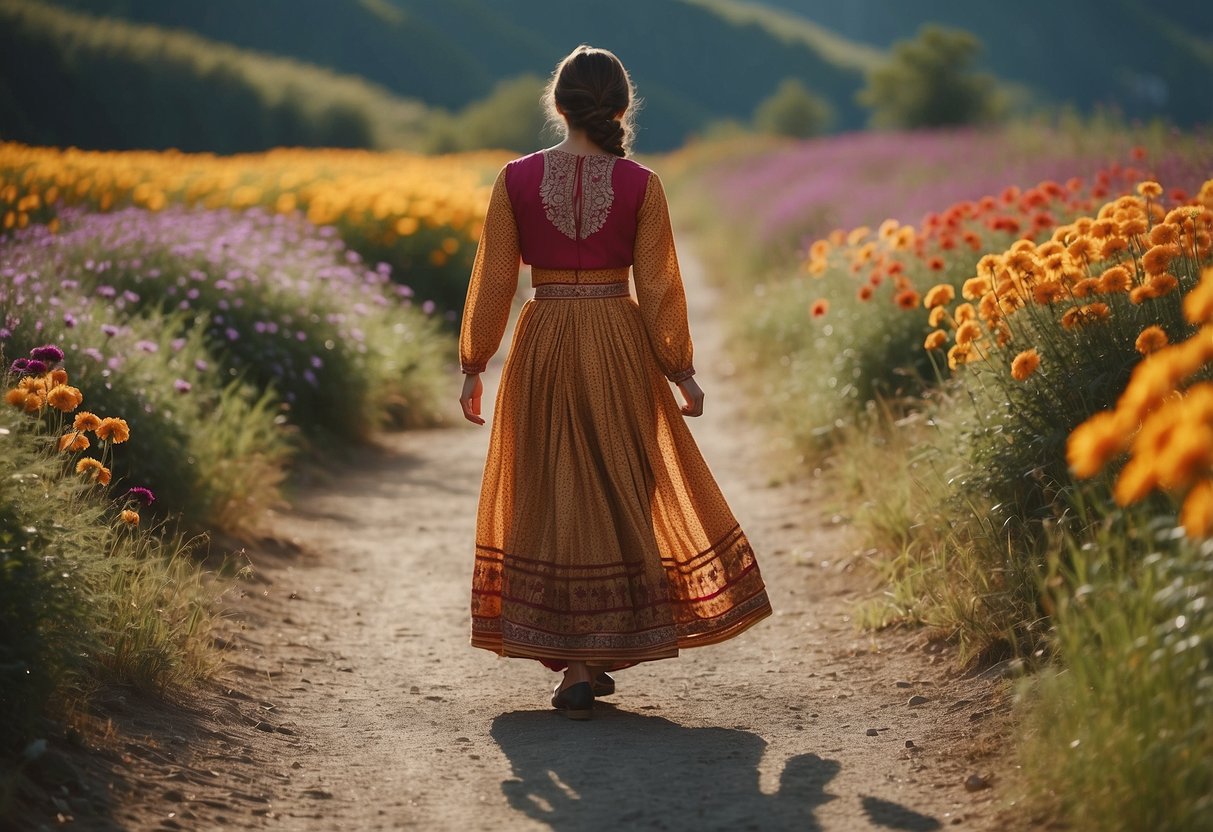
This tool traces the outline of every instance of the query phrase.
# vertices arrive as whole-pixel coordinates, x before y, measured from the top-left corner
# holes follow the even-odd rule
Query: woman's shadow
[[[514,777],[501,785],[510,805],[556,830],[647,829],[793,829],[811,832],[821,828],[813,816],[817,807],[835,798],[824,789],[841,768],[839,762],[806,753],[787,760],[776,794],[765,794],[759,788],[759,765],[767,742],[755,734],[737,729],[683,727],[662,717],[644,716],[600,705],[592,722],[570,723],[552,711],[517,711],[495,718],[490,732],[512,763]]]

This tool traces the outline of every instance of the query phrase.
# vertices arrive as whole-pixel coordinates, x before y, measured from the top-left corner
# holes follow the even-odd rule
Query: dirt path
[[[230,620],[231,661],[212,700],[177,720],[167,741],[164,727],[129,712],[120,731],[160,733],[155,756],[131,747],[112,811],[120,828],[369,830],[374,829],[798,829],[994,829],[1005,788],[1006,695],[1000,682],[951,679],[946,649],[917,634],[857,634],[849,618],[854,602],[878,589],[855,553],[846,524],[824,514],[812,483],[771,483],[763,435],[747,412],[761,405],[736,395],[701,269],[689,258],[685,265],[701,383],[707,392],[707,413],[691,427],[760,558],[777,614],[736,640],[619,673],[619,691],[590,723],[572,723],[551,712],[545,700],[556,676],[530,661],[502,660],[468,646],[468,594],[475,508],[488,431],[463,427],[390,436],[298,494],[292,511],[272,518],[273,538],[250,554],[259,571]],[[968,792],[964,778],[993,771],[993,788]],[[926,696],[925,705],[908,707],[911,695]]]

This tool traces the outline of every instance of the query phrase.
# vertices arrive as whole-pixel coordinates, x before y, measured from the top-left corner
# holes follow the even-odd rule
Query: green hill
[[[76,13],[20,0],[0,0],[0,139],[98,149],[169,148],[223,152],[253,151],[281,145],[371,147],[423,147],[428,126],[428,108],[405,100],[365,80],[282,57],[270,57],[183,32]]]
[[[27,7],[36,0],[0,0],[9,17],[0,18],[0,79],[0,133],[72,137],[79,124],[94,124],[89,140],[146,144],[146,134],[121,111],[124,103],[149,109],[146,96],[111,89],[128,86],[162,95],[165,86],[141,76],[173,77],[179,93],[155,104],[165,122],[198,121],[172,102],[189,102],[189,108],[220,108],[211,91],[218,85],[261,142],[293,133],[271,125],[295,121],[308,126],[293,143],[321,143],[336,130],[347,143],[362,135],[369,146],[460,146],[449,137],[462,123],[444,118],[426,120],[437,110],[458,111],[486,98],[503,79],[547,75],[560,56],[582,41],[612,48],[627,62],[648,105],[640,120],[639,150],[672,148],[721,119],[745,120],[786,78],[795,78],[833,106],[835,130],[858,129],[867,123],[867,113],[854,101],[867,69],[882,60],[890,43],[915,35],[924,19],[971,30],[985,43],[984,68],[1024,90],[1029,105],[1113,106],[1131,117],[1165,116],[1185,126],[1212,120],[1213,102],[1199,91],[1213,66],[1213,7],[1190,4],[1151,9],[1144,0],[1026,0],[1017,4],[973,3],[969,0],[849,0],[845,3],[821,0],[619,0],[607,5],[584,0],[37,0],[45,12],[58,11],[56,21],[9,32],[12,9]],[[57,95],[79,102],[78,116],[36,112],[32,104]],[[204,124],[192,146],[245,147],[250,138],[209,138]],[[83,12],[112,20],[104,25],[68,24],[66,19]],[[433,134],[439,123],[447,132],[440,141]],[[269,115],[253,116],[258,100]]]
[[[1115,107],[1131,117],[1164,116],[1182,125],[1213,122],[1213,98],[1208,92],[1213,63],[1213,3],[1155,3],[1142,0],[1023,0],[1013,3],[932,0],[910,3],[899,0],[766,0],[761,4],[809,19],[837,34],[884,48],[896,40],[913,37],[924,19],[972,31],[985,43],[987,67],[1001,78],[1026,85],[1043,103],[1072,103],[1085,110],[1095,104]]]
[[[582,0],[287,0],[208,0],[204,3],[181,0],[55,0],[60,5],[188,31],[246,49],[285,56],[362,77],[398,94],[448,109],[460,108],[489,94],[498,80],[525,74],[547,76],[558,59],[579,43],[588,42],[615,50],[626,61],[650,107],[641,120],[640,149],[669,149],[720,118],[749,119],[756,105],[788,77],[797,77],[834,104],[839,128],[861,127],[866,116],[853,97],[862,84],[862,60],[880,53],[830,36],[814,39],[777,36],[762,22],[732,17],[711,4],[690,0],[617,0],[608,7]]]

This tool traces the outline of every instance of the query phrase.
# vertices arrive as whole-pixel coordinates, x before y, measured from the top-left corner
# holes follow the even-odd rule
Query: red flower
[[[823,298],[819,298],[812,303],[810,309],[810,314],[815,318],[821,318],[828,312],[829,304],[827,299]]]

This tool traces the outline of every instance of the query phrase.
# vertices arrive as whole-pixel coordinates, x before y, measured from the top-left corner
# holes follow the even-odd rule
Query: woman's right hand
[[[703,409],[704,393],[692,376],[677,384],[686,402],[681,408],[681,412],[686,416],[695,417],[702,415]]]
[[[485,425],[485,420],[480,416],[481,410],[481,402],[483,391],[483,384],[478,373],[467,373],[465,377],[460,402],[464,416],[469,421],[478,425]]]

